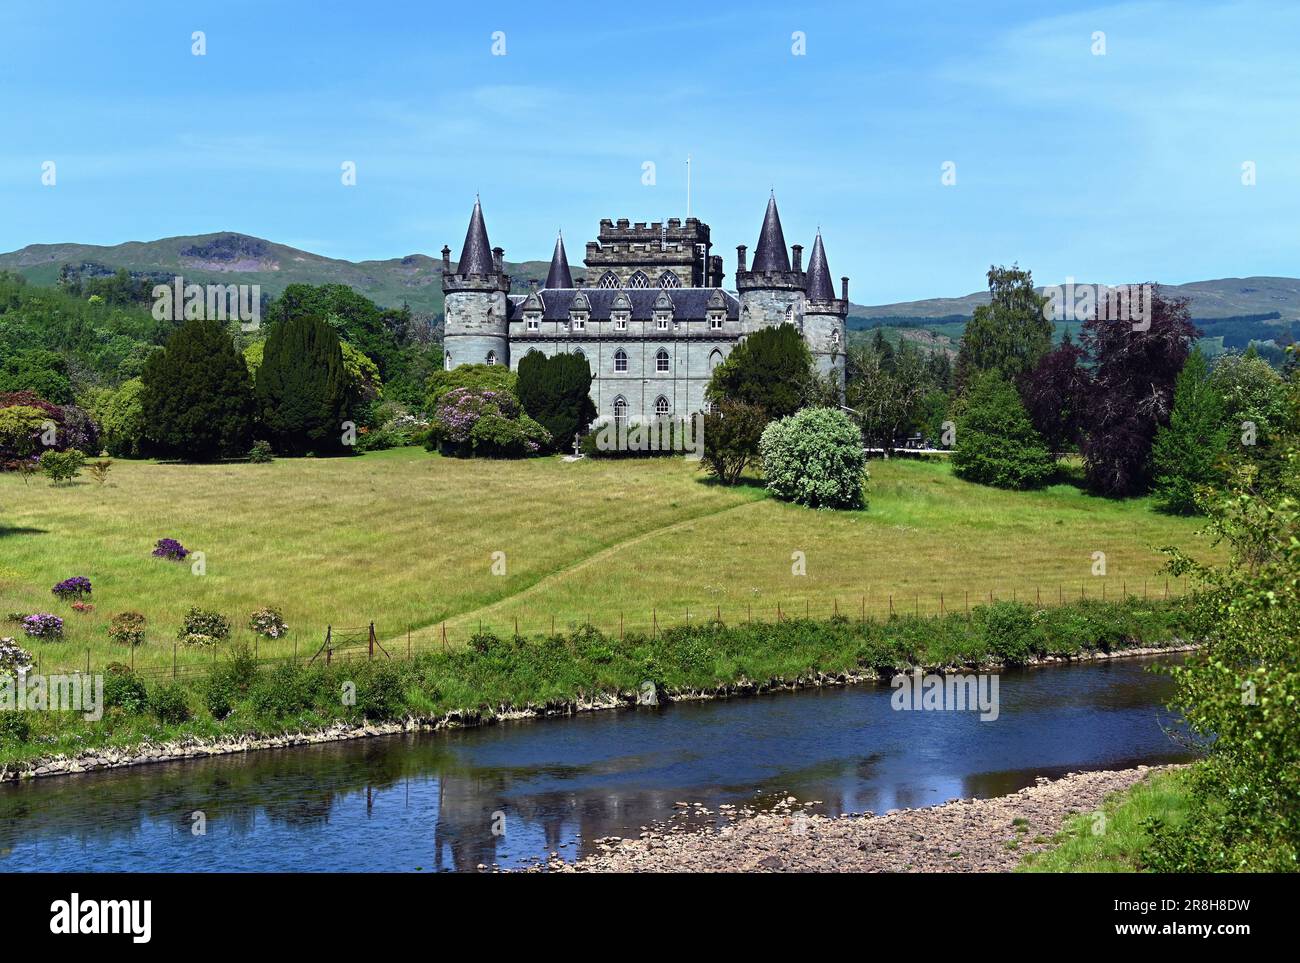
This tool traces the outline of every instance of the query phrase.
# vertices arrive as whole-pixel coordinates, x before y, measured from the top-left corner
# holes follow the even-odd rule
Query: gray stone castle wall
[[[486,364],[490,352],[495,352],[495,363],[503,365],[511,363],[507,330],[508,299],[503,291],[475,291],[448,292],[445,296],[444,367],[454,367],[464,364]]]

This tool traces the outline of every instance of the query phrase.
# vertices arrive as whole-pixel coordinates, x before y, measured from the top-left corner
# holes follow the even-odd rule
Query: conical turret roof
[[[492,253],[485,226],[479,199],[477,196],[456,273],[462,275],[493,273],[495,269]]]
[[[755,272],[790,272],[790,262],[773,193],[769,200],[751,268]]]
[[[822,301],[835,300],[834,286],[827,262],[821,235],[818,230],[810,256],[807,274],[807,285],[806,292],[809,300]]]
[[[549,289],[570,288],[574,287],[572,277],[561,235],[557,239],[551,263],[545,283],[545,287]]]

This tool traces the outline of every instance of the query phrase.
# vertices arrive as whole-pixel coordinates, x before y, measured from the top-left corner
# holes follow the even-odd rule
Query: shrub
[[[504,365],[471,364],[458,366],[450,370],[437,370],[428,380],[429,391],[426,400],[426,411],[436,411],[447,394],[456,389],[487,389],[517,397],[517,374]]]
[[[88,470],[96,484],[101,486],[107,482],[113,463],[109,460],[97,460],[89,465]]]
[[[73,448],[63,452],[50,450],[43,453],[40,459],[40,468],[53,484],[63,483],[70,483],[80,472],[86,458],[83,453]]]
[[[811,408],[771,423],[761,435],[760,448],[768,490],[781,499],[816,508],[859,508],[864,506],[865,458],[859,432],[843,412],[825,408]]]
[[[0,744],[20,744],[28,741],[31,733],[30,713],[25,711],[4,710],[0,712]]]
[[[79,600],[92,594],[92,585],[90,580],[83,576],[75,576],[63,580],[55,585],[51,590],[54,595],[63,600]]]
[[[24,629],[28,636],[49,640],[61,638],[63,634],[63,621],[60,617],[47,613],[37,613],[25,617],[23,621]]]
[[[112,663],[107,668],[104,675],[104,703],[106,708],[118,708],[130,714],[136,714],[144,712],[149,703],[148,693],[144,681],[126,665],[119,663]]]
[[[249,692],[258,679],[257,665],[246,645],[235,647],[231,657],[211,671],[204,687],[205,704],[212,715],[219,720],[226,718],[234,708],[235,703]]]
[[[997,375],[990,373],[978,376],[970,388],[963,411],[956,423],[955,449],[952,456],[954,474],[966,480],[1001,488],[1024,489],[1039,487],[1049,480],[1054,470],[1054,459],[1034,427],[1015,387]]]
[[[131,611],[116,613],[111,618],[108,633],[110,640],[116,643],[133,646],[141,644],[144,640],[144,632],[147,619],[142,613]]]
[[[451,453],[463,456],[519,457],[540,452],[550,441],[550,434],[523,412],[513,394],[491,389],[454,388],[443,396],[432,418],[427,447],[444,447]]]
[[[149,700],[150,706],[160,721],[166,724],[179,724],[188,720],[192,715],[185,688],[177,683],[164,683],[156,688]]]
[[[248,455],[248,459],[249,463],[263,464],[272,462],[274,456],[271,444],[265,440],[257,440],[252,446]]]
[[[0,676],[13,675],[27,671],[34,665],[34,658],[30,652],[23,648],[11,637],[0,638]]]
[[[288,630],[281,613],[277,608],[265,607],[252,613],[249,619],[248,627],[257,634],[263,637],[271,639],[278,639],[284,636]]]
[[[78,613],[86,614],[94,611],[95,605],[77,600],[71,604],[71,608]]]
[[[178,540],[170,538],[163,538],[158,540],[152,554],[155,557],[176,561],[182,561],[189,553]]]
[[[356,680],[357,688],[357,710],[367,719],[384,720],[393,718],[399,714],[404,702],[404,689],[399,667],[389,662],[367,662]]]
[[[192,644],[210,644],[216,641],[229,639],[231,624],[229,619],[216,611],[202,609],[198,607],[191,607],[184,619],[178,634],[179,640]]]
[[[259,714],[270,718],[281,719],[293,716],[310,708],[312,704],[312,691],[308,674],[296,663],[286,662],[278,665],[270,672],[257,678],[250,689],[249,698],[254,710]]]
[[[980,631],[985,651],[1010,665],[1024,665],[1033,657],[1045,653],[1048,647],[1044,613],[1024,603],[999,601],[986,606],[976,606],[972,613],[973,621]]]

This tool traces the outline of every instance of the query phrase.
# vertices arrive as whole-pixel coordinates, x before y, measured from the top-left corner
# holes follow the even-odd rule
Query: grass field
[[[1104,814],[1104,821],[1098,820],[1095,814],[1081,814],[1071,818],[1056,839],[1056,847],[1042,853],[1028,855],[1019,870],[1029,872],[1133,873],[1141,871],[1141,856],[1150,839],[1145,823],[1148,818],[1160,818],[1167,826],[1176,827],[1183,821],[1188,802],[1184,770],[1153,774],[1148,780],[1108,799],[1100,811]]]
[[[203,466],[119,461],[103,487],[84,477],[69,487],[0,474],[0,613],[50,611],[65,617],[66,641],[33,644],[45,671],[65,668],[129,660],[128,650],[107,641],[110,614],[130,608],[149,617],[148,641],[133,654],[137,666],[171,667],[176,630],[190,605],[218,609],[235,621],[235,638],[254,639],[245,626],[250,611],[267,603],[281,608],[292,630],[286,640],[259,643],[260,656],[315,652],[328,624],[353,628],[374,621],[379,638],[392,647],[440,645],[444,629],[452,644],[462,643],[481,622],[501,632],[539,633],[586,622],[617,633],[621,616],[628,630],[720,616],[726,621],[794,614],[861,613],[912,612],[950,611],[994,597],[1053,603],[1059,598],[1164,592],[1159,545],[1194,545],[1196,522],[1157,515],[1146,500],[1107,502],[1063,484],[1030,494],[997,491],[955,480],[944,463],[874,462],[866,512],[816,512],[770,500],[757,485],[730,489],[711,484],[695,464],[676,459],[564,462],[557,458],[510,462],[446,459],[412,448],[349,458]],[[94,612],[80,615],[49,594],[52,584],[71,575],[87,575],[94,583]],[[206,556],[206,574],[149,556],[156,539],[167,536]],[[211,651],[182,649],[180,664],[211,660]],[[1106,553],[1107,576],[1092,576],[1093,552]],[[804,553],[806,575],[793,574],[795,553]],[[22,638],[22,626],[6,623],[0,633]]]

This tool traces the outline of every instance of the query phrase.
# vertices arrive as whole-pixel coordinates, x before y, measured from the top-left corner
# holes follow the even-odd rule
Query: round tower
[[[510,278],[503,271],[503,249],[490,246],[479,201],[477,197],[456,272],[451,271],[449,247],[443,247],[444,335],[444,366],[449,369],[465,364],[488,364],[510,366],[508,325]]]
[[[807,276],[806,301],[804,308],[804,338],[813,356],[815,367],[819,374],[836,377],[842,393],[845,383],[846,321],[848,310],[848,277],[842,278],[841,296],[836,298],[820,232],[818,231],[809,261]]]

